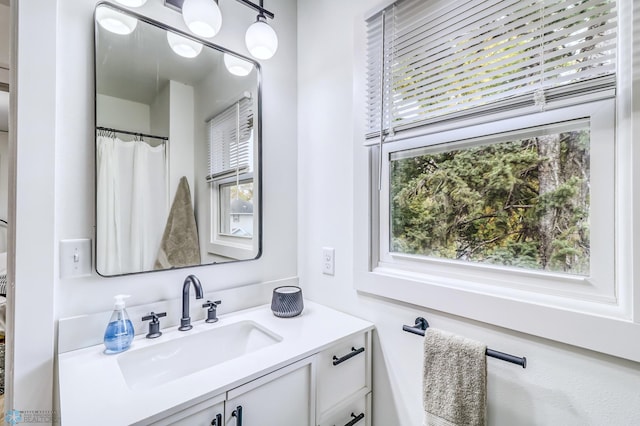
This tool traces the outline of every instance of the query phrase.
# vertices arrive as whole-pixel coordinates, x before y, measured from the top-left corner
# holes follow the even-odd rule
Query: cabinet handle
[[[221,414],[217,414],[215,418],[212,420],[211,425],[212,426],[223,426],[222,421],[222,416]]]
[[[365,351],[364,347],[357,349],[353,346],[350,353],[340,358],[336,357],[338,356],[333,356],[333,365],[335,366],[343,362],[348,360],[353,357]]]
[[[236,417],[236,426],[242,426],[242,406],[238,405],[236,408],[232,413],[232,417]]]
[[[352,412],[351,414],[352,420],[345,424],[345,426],[352,426],[359,422],[360,420],[364,419],[365,415],[364,412],[359,414],[360,415],[356,415]]]

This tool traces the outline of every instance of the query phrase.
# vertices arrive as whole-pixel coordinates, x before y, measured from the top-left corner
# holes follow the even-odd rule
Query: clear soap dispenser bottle
[[[129,348],[135,335],[134,327],[125,309],[125,298],[130,297],[127,295],[117,295],[115,298],[115,304],[114,309],[104,335],[104,344],[106,348],[104,352],[107,354],[113,354],[123,352]]]

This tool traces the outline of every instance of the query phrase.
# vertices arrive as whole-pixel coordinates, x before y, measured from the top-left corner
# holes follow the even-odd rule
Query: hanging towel
[[[172,206],[168,217],[161,243],[157,259],[155,263],[155,269],[163,269],[186,266],[199,265],[201,262],[198,235],[194,212],[192,205],[189,185],[187,179],[183,176],[180,180]]]
[[[425,425],[446,426],[485,426],[486,396],[486,346],[472,340],[435,329],[431,328],[426,329],[424,343],[423,400],[425,415]]]

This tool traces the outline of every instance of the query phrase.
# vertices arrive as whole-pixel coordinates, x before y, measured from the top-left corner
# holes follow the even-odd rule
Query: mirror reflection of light
[[[170,46],[175,53],[183,57],[188,58],[194,58],[199,55],[202,50],[203,46],[202,44],[186,38],[177,34],[171,32],[167,32],[167,40]]]
[[[184,22],[191,31],[197,35],[208,38],[214,37],[220,30],[222,23],[222,17],[220,9],[216,1],[212,0],[185,0],[182,6],[182,14]]]
[[[259,16],[257,21],[252,24],[247,30],[245,36],[245,41],[247,48],[253,57],[264,60],[272,57],[276,52],[278,45],[278,39],[276,34],[272,27],[267,23],[265,21],[263,17]]]
[[[129,7],[139,7],[145,4],[147,0],[116,0],[116,2]]]
[[[138,20],[135,18],[106,7],[98,7],[96,10],[96,19],[103,28],[113,33],[121,35],[127,35],[133,32],[137,26]]]
[[[253,64],[236,56],[225,53],[223,57],[224,63],[227,69],[231,74],[239,76],[246,76],[251,72],[253,68]]]

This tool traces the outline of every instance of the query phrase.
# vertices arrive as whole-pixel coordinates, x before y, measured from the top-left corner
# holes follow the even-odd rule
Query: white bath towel
[[[423,401],[425,413],[425,425],[446,426],[485,426],[486,398],[486,346],[473,340],[432,328],[428,328],[425,333],[424,345],[423,394]]]

